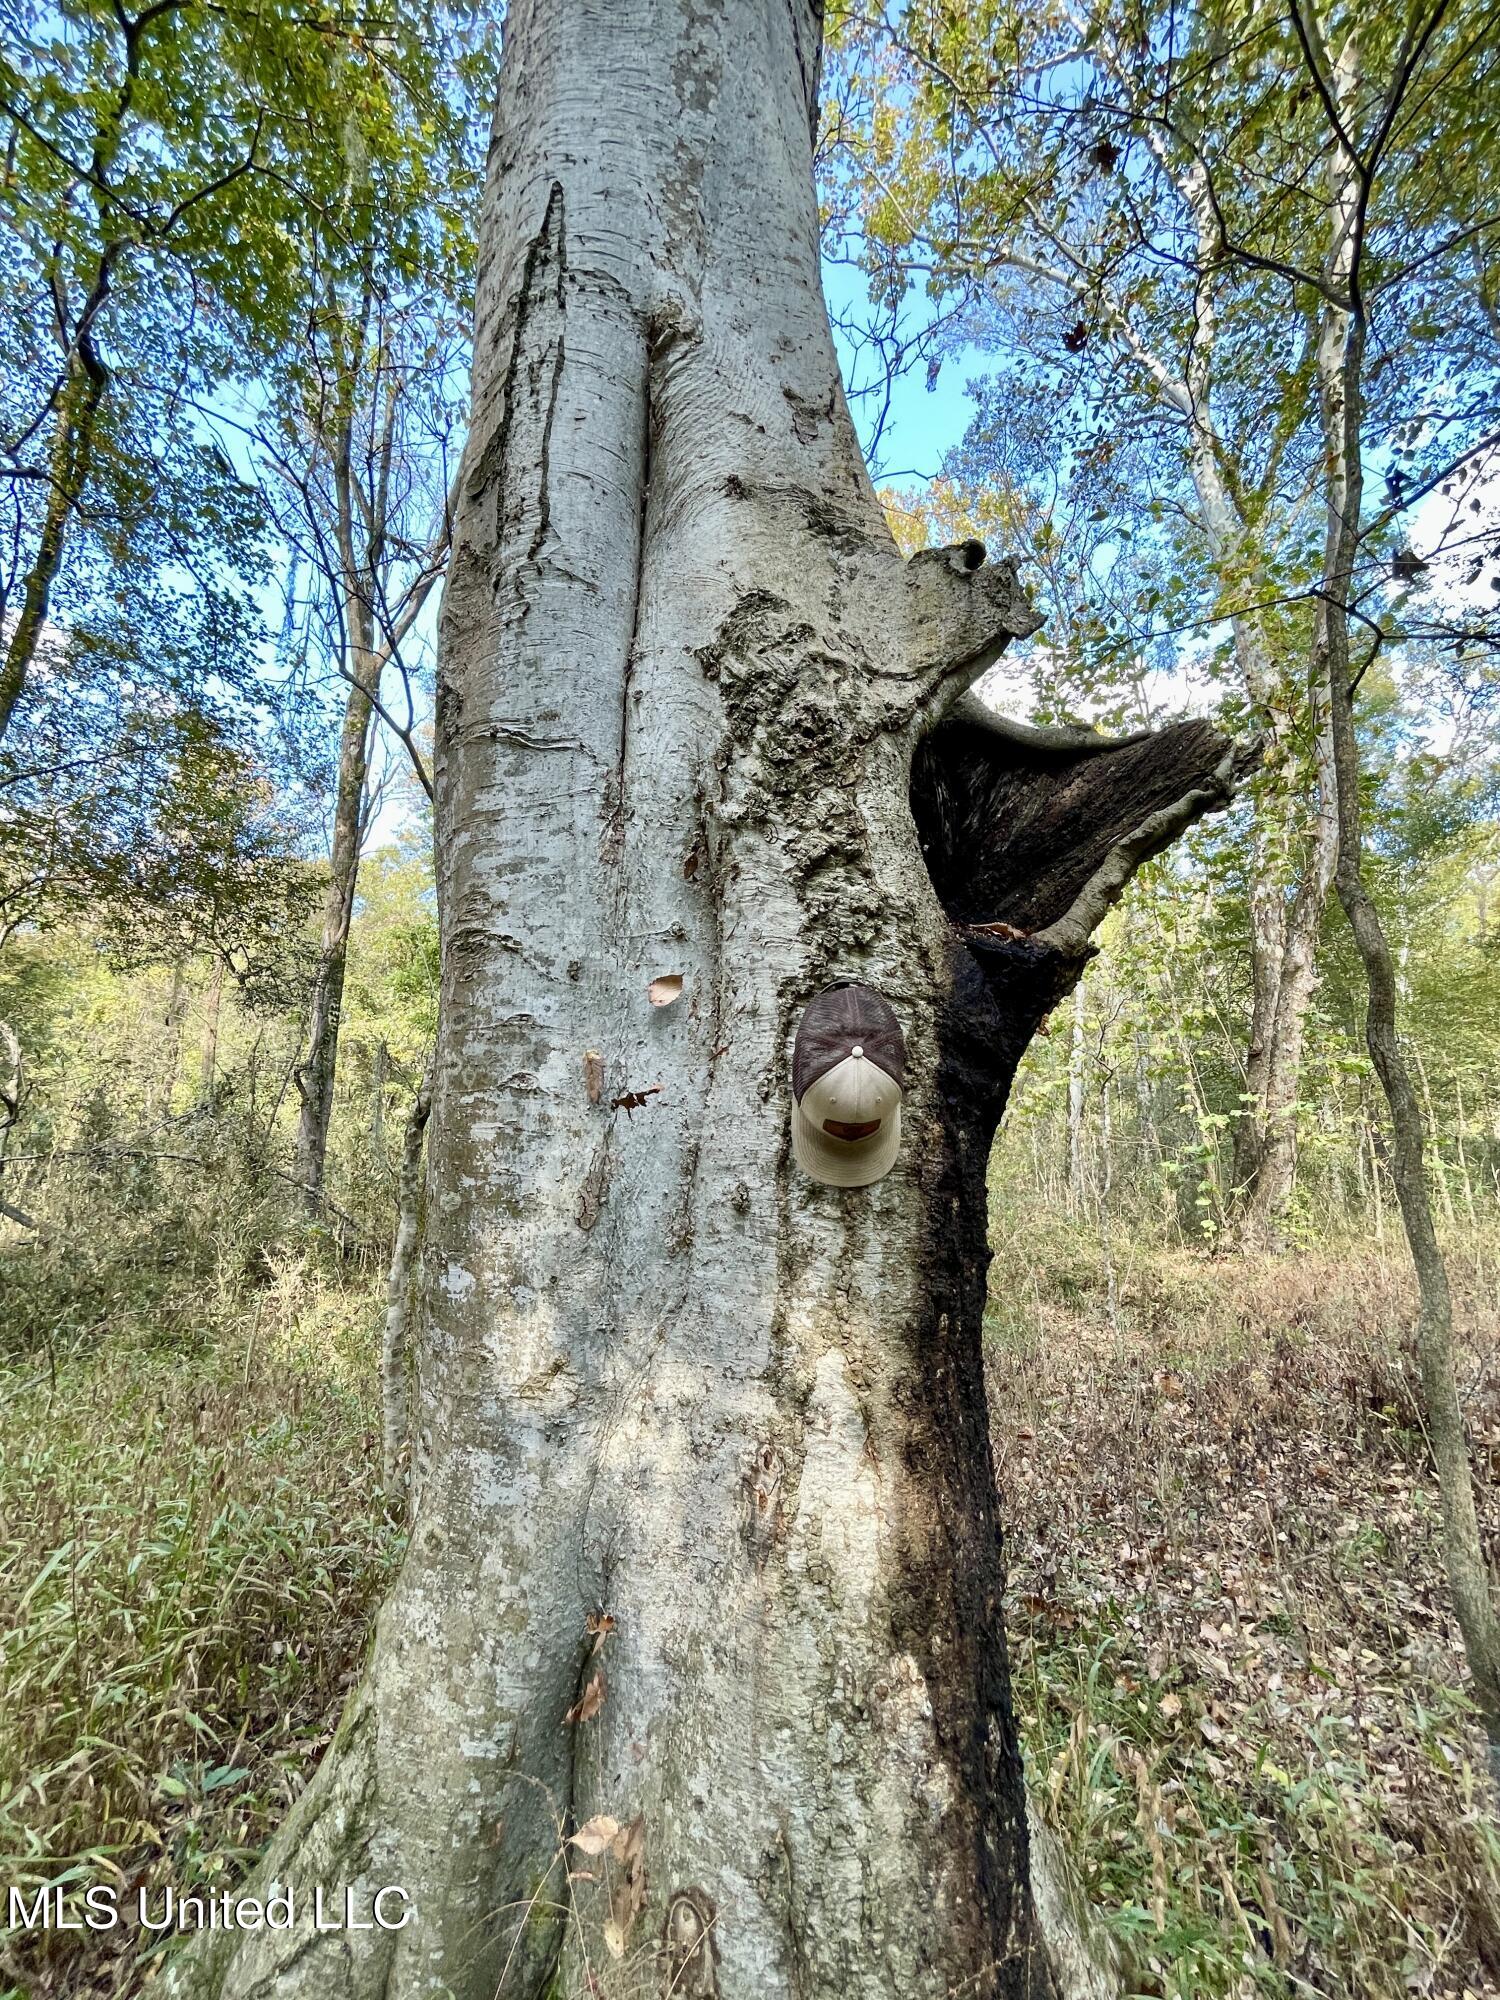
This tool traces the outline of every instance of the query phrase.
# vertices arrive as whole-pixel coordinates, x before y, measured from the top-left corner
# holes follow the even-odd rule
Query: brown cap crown
[[[824,989],[810,1001],[799,1024],[794,1042],[792,1071],[793,1095],[799,1102],[808,1086],[847,1058],[856,1045],[903,1089],[906,1055],[904,1040],[898,1019],[886,998],[873,988],[853,981],[840,981]]]

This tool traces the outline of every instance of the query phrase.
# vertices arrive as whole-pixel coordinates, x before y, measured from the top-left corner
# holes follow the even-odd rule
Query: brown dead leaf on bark
[[[585,1621],[585,1633],[594,1640],[588,1657],[596,1656],[606,1641],[616,1628],[615,1616],[601,1609],[589,1613]]]
[[[643,1108],[652,1096],[663,1093],[664,1085],[659,1084],[634,1091],[626,1091],[611,1101],[611,1109],[624,1109],[628,1116],[636,1109]]]
[[[564,1716],[564,1725],[590,1721],[602,1708],[607,1692],[607,1680],[602,1667],[592,1676],[579,1698]]]
[[[978,935],[995,937],[1004,940],[1017,941],[1027,939],[1032,933],[1002,921],[972,924],[965,926],[967,930]]]
[[[646,1875],[644,1857],[644,1815],[638,1815],[610,1842],[610,1853],[620,1866],[611,1894],[611,1914],[602,1927],[603,1938],[612,1956],[622,1958],[628,1948],[630,1933],[646,1899]]]
[[[672,1005],[681,995],[684,983],[682,974],[673,973],[659,976],[653,979],[648,986],[648,997],[653,1007],[663,1007]]]
[[[599,1856],[614,1842],[621,1831],[620,1823],[609,1814],[599,1814],[590,1819],[569,1837],[568,1844],[579,1849],[581,1853],[593,1857]]]

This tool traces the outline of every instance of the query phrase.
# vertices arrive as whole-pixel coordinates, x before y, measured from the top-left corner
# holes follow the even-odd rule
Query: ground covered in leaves
[[[1434,1494],[1415,1396],[1410,1294],[1398,1245],[1357,1244],[1258,1262],[1141,1247],[1051,1215],[1005,1216],[1001,1205],[989,1350],[997,1464],[1010,1531],[1012,1657],[1034,1794],[1121,1954],[1127,1992],[1183,2000],[1260,1996],[1500,1997],[1500,1831],[1483,1804],[1478,1744],[1440,1578]],[[378,1270],[347,1269],[316,1251],[243,1258],[116,1239],[87,1284],[32,1249],[9,1263],[0,1382],[0,1879],[216,1888],[237,1881],[326,1747],[402,1539],[378,1485]],[[1467,1406],[1475,1427],[1488,1532],[1500,1533],[1499,1243],[1469,1241],[1454,1251]],[[0,1941],[0,2000],[73,2000],[140,1989],[132,1929],[75,1937]]]
[[[1009,1526],[1013,1663],[1033,1791],[1120,1951],[1128,1993],[1154,1996],[1327,1995],[1376,2000],[1500,1995],[1500,1828],[1485,1806],[1482,1745],[1462,1696],[1462,1660],[1440,1577],[1436,1496],[1421,1426],[1409,1333],[1414,1306],[1399,1247],[1365,1243],[1260,1261],[1113,1246],[1113,1289],[1096,1232],[1033,1219],[1001,1240],[989,1352],[997,1468]],[[1497,1247],[1468,1243],[1452,1260],[1488,1543],[1500,1532]]]

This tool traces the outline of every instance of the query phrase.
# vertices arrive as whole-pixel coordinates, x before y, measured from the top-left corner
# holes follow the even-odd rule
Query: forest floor
[[[1353,1245],[1258,1262],[1117,1245],[1113,1292],[1094,1231],[1032,1214],[997,1223],[997,1290],[989,1341],[997,1463],[1010,1534],[1012,1655],[1033,1790],[1123,1955],[1130,1993],[1196,2000],[1232,1996],[1500,1996],[1500,1829],[1481,1807],[1478,1746],[1439,1575],[1434,1495],[1413,1395],[1409,1292],[1396,1246]],[[326,1746],[402,1541],[378,1487],[378,1271],[339,1270],[315,1254],[228,1261],[200,1242],[163,1279],[159,1239],[102,1251],[85,1287],[34,1251],[10,1257],[0,1343],[0,1631],[5,1632],[0,1730],[0,1880],[224,1887],[238,1878]],[[129,1994],[141,1985],[133,1931],[0,1942],[0,2000]],[[1454,1249],[1468,1404],[1485,1479],[1500,1469],[1499,1243]],[[1487,1528],[1500,1527],[1500,1494],[1486,1484]]]
[[[1412,1292],[1399,1246],[1367,1242],[1258,1260],[1116,1246],[1113,1299],[1097,1233],[1035,1216],[997,1225],[997,1269],[1029,1275],[994,1298],[989,1356],[997,1472],[1008,1518],[1013,1669],[1035,1802],[1080,1871],[1081,1885],[1121,1949],[1129,1993],[1144,1995],[1492,1996],[1500,1993],[1500,1827],[1484,1805],[1482,1741],[1461,1698],[1462,1662],[1441,1579],[1435,1492],[1415,1395]],[[1453,1249],[1453,1272],[1487,1543],[1500,1531],[1500,1244],[1470,1241]]]

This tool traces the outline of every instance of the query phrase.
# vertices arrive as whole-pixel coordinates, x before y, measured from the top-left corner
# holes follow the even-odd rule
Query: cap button
[[[862,1045],[855,1044],[850,1053],[856,1057],[862,1057],[864,1053]]]

